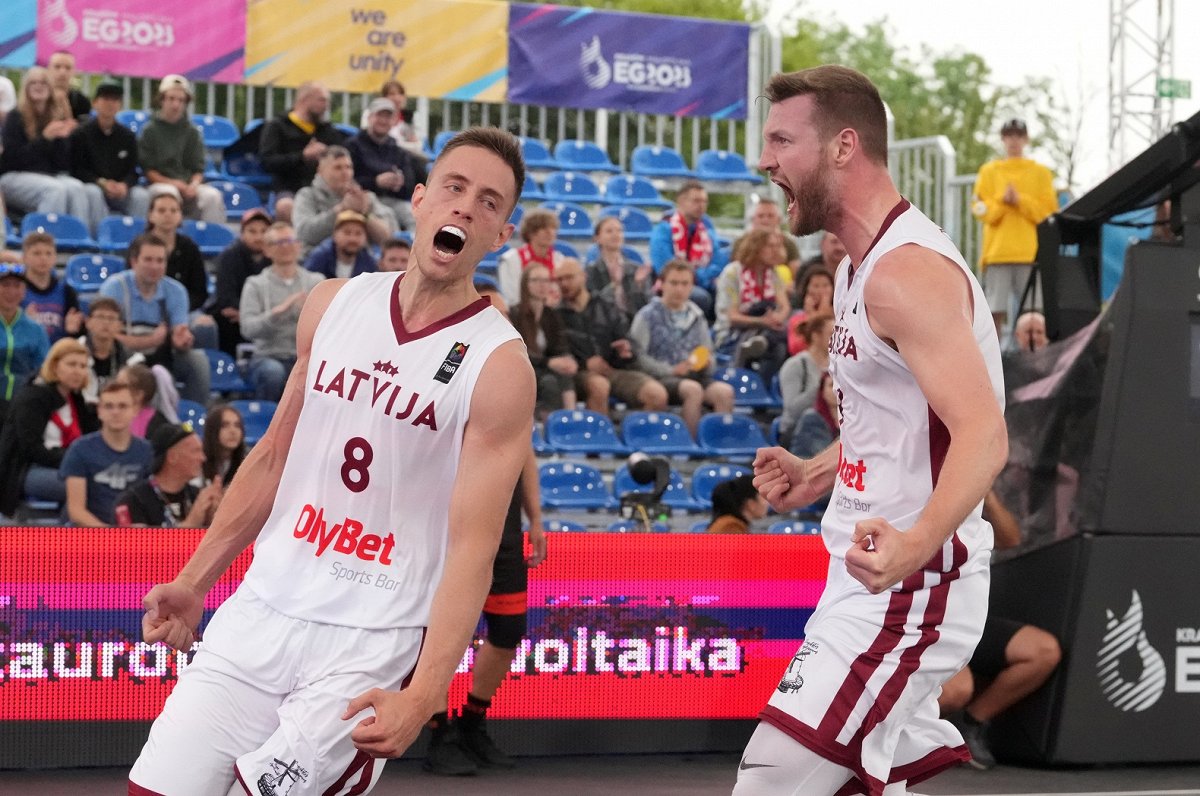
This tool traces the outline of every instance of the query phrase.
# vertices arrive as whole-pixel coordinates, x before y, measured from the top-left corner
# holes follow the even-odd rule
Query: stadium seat
[[[543,520],[543,530],[550,532],[582,532],[587,530],[587,526],[582,523],[560,519],[552,518]]]
[[[643,265],[645,262],[645,258],[641,252],[630,246],[626,245],[622,247],[622,253],[625,258],[636,265]],[[585,264],[595,262],[599,257],[599,246],[593,243],[586,251],[582,260]]]
[[[209,360],[210,370],[210,389],[215,392],[226,394],[237,394],[250,392],[251,388],[243,379],[232,356],[225,352],[211,349],[203,349]]]
[[[618,439],[612,423],[606,416],[589,410],[568,410],[564,409],[552,412],[545,421],[545,432],[547,444],[554,450],[565,453],[603,454],[624,454],[629,451]]]
[[[728,367],[716,371],[713,375],[714,379],[730,384],[734,390],[736,407],[775,408],[782,406],[782,401],[770,392],[765,386],[760,376],[754,371],[742,368]]]
[[[769,443],[772,445],[780,445],[780,431],[782,419],[782,416],[777,416],[772,420],[767,438]]]
[[[546,443],[545,438],[539,425],[534,423],[532,433],[532,446],[535,454],[540,455],[544,455],[553,453],[553,449]]]
[[[241,134],[236,125],[228,118],[216,115],[193,115],[192,120],[193,124],[200,131],[204,145],[207,149],[223,149],[237,141]]]
[[[691,525],[688,532],[694,534],[699,534],[706,533],[708,527],[711,523],[711,520],[706,519],[704,520],[698,520]]]
[[[614,508],[619,504],[608,492],[599,469],[588,465],[569,462],[549,462],[539,466],[539,482],[543,506],[548,508],[571,509],[603,509]]]
[[[60,251],[99,250],[99,244],[91,237],[84,221],[70,214],[44,213],[33,212],[26,215],[21,222],[21,238],[32,232],[47,232],[55,238],[56,247]]]
[[[520,204],[516,204],[508,221],[508,222],[519,228],[522,219],[524,215],[524,209]]]
[[[710,508],[712,492],[716,485],[724,481],[730,480],[741,475],[752,475],[750,468],[738,465],[720,464],[707,464],[697,468],[692,477],[692,496],[695,501],[706,508]]]
[[[768,447],[768,443],[756,421],[744,415],[732,414],[710,413],[701,418],[698,429],[698,443],[709,455],[735,457],[753,457],[759,448]]]
[[[206,411],[204,406],[198,402],[185,399],[180,399],[177,409],[178,416],[181,423],[190,422],[198,432],[203,430],[206,416]]]
[[[543,189],[549,201],[556,201],[582,203],[601,203],[605,200],[599,189],[593,180],[585,174],[578,172],[567,171],[551,173],[544,179]]]
[[[125,269],[125,261],[120,257],[112,255],[82,253],[71,256],[67,261],[65,268],[65,282],[78,293],[95,293],[109,276]]]
[[[673,204],[662,198],[658,190],[648,179],[634,175],[618,175],[607,180],[605,184],[605,200],[608,204],[667,209],[673,208]]]
[[[564,139],[555,146],[554,153],[554,158],[560,163],[562,168],[583,172],[603,172],[616,173],[621,171],[611,160],[603,149],[596,143],[589,141],[574,139]]]
[[[455,130],[443,130],[436,135],[432,147],[435,159],[440,154],[445,144],[461,131]]]
[[[209,257],[218,255],[229,245],[235,241],[237,237],[233,231],[223,225],[188,219],[183,222],[181,232],[194,240],[204,256]]]
[[[620,519],[610,523],[607,528],[608,532],[618,533],[641,532],[645,530],[642,521],[634,519]],[[651,526],[654,533],[670,533],[670,525],[664,522],[654,521]]]
[[[231,180],[250,185],[265,187],[272,183],[272,176],[265,170],[257,153],[249,152],[243,152],[224,157],[221,164],[221,174]]]
[[[562,241],[555,241],[553,248],[565,257],[568,257],[578,259],[579,257],[577,249],[569,244]]]
[[[245,134],[249,133],[261,126],[265,120],[261,118],[256,118],[254,119],[250,119],[244,124],[242,132]]]
[[[558,215],[560,223],[558,236],[565,238],[592,238],[594,234],[591,218],[583,207],[577,204],[569,202],[543,202],[540,207],[550,210]]]
[[[763,183],[763,178],[749,170],[742,156],[736,153],[720,150],[702,150],[697,157],[696,177],[704,181],[729,182],[747,182],[758,184]]]
[[[142,128],[151,119],[152,115],[151,111],[135,110],[122,110],[116,114],[116,121],[127,127],[133,132],[135,136],[139,135]]]
[[[354,136],[359,132],[359,128],[353,125],[342,123],[333,123],[333,127],[348,137]]]
[[[252,208],[260,207],[261,203],[258,192],[252,185],[238,181],[220,180],[209,184],[218,189],[221,193],[225,203],[227,220],[239,220],[244,212]]]
[[[524,185],[521,196],[521,201],[545,201],[548,197],[531,174],[526,173],[525,178]]]
[[[251,447],[265,434],[277,407],[276,402],[263,400],[235,400],[230,402],[230,406],[236,409],[242,416],[246,444]]]
[[[98,227],[98,247],[101,251],[110,253],[117,252],[122,252],[127,249],[129,242],[144,231],[146,223],[144,218],[127,216],[108,216],[102,219]]]
[[[669,412],[632,411],[627,413],[622,420],[621,428],[624,444],[630,451],[642,451],[648,454],[698,456],[703,454],[702,449],[696,444],[679,416]]]
[[[636,207],[628,206],[608,206],[601,210],[600,216],[618,218],[622,222],[624,229],[624,236],[626,240],[637,241],[648,241],[655,223],[646,212]]]
[[[3,216],[3,225],[4,241],[7,246],[15,248],[20,247],[22,243],[21,237],[17,234],[11,222],[7,216]]]
[[[544,144],[539,140],[521,135],[520,139],[525,165],[529,168],[558,170],[562,168],[558,161],[553,158]]]
[[[680,153],[672,148],[649,145],[643,145],[635,148],[631,158],[631,170],[635,175],[645,177],[690,178],[696,175],[687,167]]]
[[[782,520],[772,523],[767,530],[767,534],[817,535],[820,534],[820,522],[797,520]]]
[[[705,508],[699,504],[688,494],[684,481],[678,472],[671,469],[668,486],[662,497],[662,503],[672,508],[687,511],[694,511]],[[635,481],[627,466],[623,465],[614,474],[614,486],[613,490],[618,500],[624,495],[631,492],[651,492],[652,486],[648,484],[640,484]]]

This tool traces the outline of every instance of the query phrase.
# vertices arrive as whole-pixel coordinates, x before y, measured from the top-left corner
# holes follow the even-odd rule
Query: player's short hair
[[[159,237],[151,233],[144,233],[133,238],[130,242],[127,253],[128,262],[131,264],[137,259],[140,254],[141,250],[147,246],[157,246],[166,249],[166,243]]]
[[[547,209],[539,208],[530,211],[523,216],[519,230],[521,238],[527,242],[538,232],[544,229],[550,228],[559,229],[560,222],[557,214]]]
[[[695,282],[695,274],[691,264],[681,259],[673,259],[665,263],[660,273],[660,278],[664,280],[670,273],[678,271],[687,273]]]
[[[847,127],[857,132],[864,154],[872,161],[882,165],[887,165],[887,128],[885,107],[878,90],[866,76],[856,70],[838,65],[822,65],[798,71],[773,75],[765,88],[765,97],[774,104],[796,96],[812,95],[816,110],[815,120],[822,138],[828,140]]]
[[[474,146],[491,152],[501,159],[512,171],[515,187],[512,207],[519,201],[524,185],[526,171],[520,142],[513,135],[502,129],[491,127],[471,127],[456,134],[444,145],[439,154],[439,158],[454,149],[465,146]]]
[[[56,241],[52,234],[42,231],[34,231],[25,235],[22,241],[22,247],[23,251],[27,251],[34,246],[44,244],[52,247],[56,247]]]

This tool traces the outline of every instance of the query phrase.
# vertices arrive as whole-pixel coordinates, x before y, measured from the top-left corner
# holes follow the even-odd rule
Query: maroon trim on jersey
[[[826,734],[822,730],[812,728],[793,716],[768,703],[758,715],[761,720],[774,726],[817,754],[838,765],[857,771],[861,761],[857,760],[846,746],[836,741],[836,736]]]
[[[965,744],[957,747],[941,747],[934,750],[919,760],[893,768],[889,776],[889,782],[905,782],[911,785],[920,783],[951,767],[963,762],[968,762],[971,756]]]
[[[128,780],[128,796],[167,796],[139,785],[131,780]]]
[[[372,778],[374,758],[360,750],[356,754],[347,768],[335,783],[324,791],[321,796],[337,796],[347,784],[352,776],[361,771],[360,779],[350,790],[346,791],[346,796],[355,796],[364,792],[369,785]]]
[[[246,783],[235,761],[233,768],[237,782],[241,785],[247,796],[253,796],[253,792]]]
[[[862,262],[864,262],[874,247],[879,241],[898,217],[911,207],[911,203],[906,199],[902,197],[899,201],[888,213],[875,237],[869,245],[863,255]],[[852,261],[848,267],[848,274],[847,287],[853,284],[852,283],[856,268]]]
[[[400,345],[423,338],[468,319],[491,306],[490,299],[482,297],[451,314],[430,324],[422,329],[411,331],[406,328],[402,316],[399,298],[399,285],[404,274],[400,274],[395,280],[391,293],[390,306],[392,323],[397,342]]]
[[[933,488],[937,486],[941,471],[951,440],[949,430],[941,419],[931,407],[927,407],[929,427],[929,450],[931,469],[931,479]]]
[[[852,778],[833,795],[835,796],[854,796],[857,794],[865,794],[866,790],[857,778]]]

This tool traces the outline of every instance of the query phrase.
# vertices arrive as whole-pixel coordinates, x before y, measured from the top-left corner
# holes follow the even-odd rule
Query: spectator
[[[0,321],[3,331],[3,346],[0,350],[0,376],[3,380],[0,384],[0,427],[3,427],[8,405],[21,385],[40,367],[50,348],[49,339],[44,329],[22,311],[21,307],[27,288],[25,280],[26,269],[23,265],[9,264],[0,264]]]
[[[204,404],[209,396],[210,373],[207,355],[194,347],[194,338],[188,323],[188,293],[181,283],[165,274],[167,250],[165,242],[153,235],[143,234],[131,241],[128,251],[129,269],[112,275],[101,285],[100,294],[115,299],[121,308],[126,329],[116,337],[129,351],[142,353],[150,364],[162,365],[183,382],[183,397]]]
[[[537,380],[537,400],[540,407],[574,409],[576,405],[576,394],[574,382],[578,367],[570,349],[562,322],[557,313],[546,306],[546,295],[551,279],[547,268],[539,262],[526,267],[520,278],[520,301],[510,308],[510,319],[524,340]]]
[[[192,124],[187,111],[193,96],[191,83],[181,75],[169,74],[161,80],[153,102],[156,112],[140,131],[139,158],[143,173],[151,185],[164,184],[173,186],[180,196],[184,213],[189,217],[216,224],[225,222],[226,210],[221,192],[212,186],[203,184],[205,150],[201,134]]]
[[[223,487],[219,476],[208,486],[200,488],[190,482],[200,476],[205,459],[202,442],[192,429],[190,423],[164,426],[154,433],[151,442],[153,449],[152,475],[135,483],[117,498],[117,514],[120,525],[146,527],[207,527],[221,501]]]
[[[70,136],[71,175],[80,181],[91,196],[90,207],[101,210],[101,217],[93,220],[97,223],[109,211],[136,217],[144,216],[148,210],[149,198],[147,190],[138,184],[138,149],[136,137],[129,128],[119,123],[116,118],[122,108],[123,90],[121,84],[113,81],[104,81],[97,86],[94,99],[94,117],[86,117]]]
[[[378,265],[378,270],[385,272],[402,272],[407,270],[411,254],[411,245],[406,239],[394,237],[384,242],[382,246],[380,259]]]
[[[281,221],[292,222],[294,195],[312,182],[316,175],[318,161],[329,146],[341,144],[347,137],[324,118],[329,106],[329,91],[318,82],[305,82],[297,89],[291,111],[263,124],[259,145],[259,153],[264,169],[272,175],[272,191],[276,194],[275,217]]]
[[[265,233],[272,222],[270,216],[261,208],[252,208],[242,214],[239,238],[228,246],[218,257],[217,264],[215,299],[211,310],[217,327],[220,349],[236,357],[237,345],[245,341],[241,333],[239,319],[239,309],[241,293],[246,279],[259,273],[271,263],[264,251]]]
[[[1045,316],[1041,312],[1031,311],[1024,313],[1018,317],[1014,325],[1013,342],[1017,350],[1027,352],[1035,352],[1040,350],[1048,344]]]
[[[739,260],[729,264],[722,272],[717,285],[715,334],[718,350],[734,355],[734,366],[741,366],[747,362],[758,369],[765,383],[769,383],[787,356],[786,325],[790,310],[787,293],[775,267],[783,258],[782,233],[756,230],[746,234],[737,253]]]
[[[776,267],[789,291],[796,282],[800,265],[800,255],[798,246],[791,236],[783,232],[781,211],[777,203],[769,198],[759,198],[751,215],[748,231],[758,230],[783,233],[782,240],[786,254],[786,261]],[[744,239],[744,235],[733,242],[732,251],[736,252]]]
[[[183,220],[183,207],[179,194],[172,186],[160,184],[150,188],[151,196],[145,231],[163,241],[167,248],[167,260],[166,275],[184,286],[188,294],[188,320],[197,348],[215,349],[217,345],[217,332],[213,318],[203,309],[209,298],[208,277],[200,247],[189,236],[179,231]]]
[[[100,430],[84,435],[68,448],[58,471],[65,484],[67,517],[73,525],[88,527],[112,526],[115,522],[114,511],[118,495],[139,479],[146,477],[150,472],[153,456],[150,444],[132,434],[130,428],[134,415],[134,405],[130,387],[121,383],[109,383],[100,390],[98,410]]]
[[[411,201],[414,187],[424,176],[423,162],[397,144],[390,134],[396,114],[395,106],[390,99],[376,98],[368,106],[368,125],[344,144],[351,154],[355,179],[365,191],[373,191],[384,205],[391,209],[401,228],[410,230],[414,227]]]
[[[58,50],[51,54],[47,66],[52,88],[66,98],[72,118],[80,119],[89,115],[93,108],[92,104],[84,94],[74,86],[75,70],[75,58],[71,53],[64,50]]]
[[[23,80],[18,105],[5,117],[0,154],[0,192],[9,208],[25,212],[68,213],[91,225],[95,224],[102,212],[97,208],[93,209],[82,183],[69,175],[70,159],[68,138],[77,126],[65,97],[53,92],[47,70],[37,66],[29,68]]]
[[[121,368],[129,362],[140,362],[144,358],[139,354],[132,354],[117,340],[117,334],[121,327],[122,316],[119,304],[113,298],[99,296],[90,301],[86,323],[86,334],[79,339],[89,350],[89,382],[84,391],[85,400],[90,404],[97,404],[103,386],[116,378]]]
[[[835,385],[830,374],[827,370],[821,377],[820,383],[812,408],[808,409],[801,415],[790,440],[789,450],[796,455],[805,458],[810,458],[823,451],[840,437],[840,419]]]
[[[666,263],[677,258],[689,263],[696,272],[692,300],[708,314],[712,308],[712,295],[708,290],[726,262],[717,248],[715,227],[706,215],[708,196],[702,183],[688,179],[680,188],[676,196],[676,208],[652,229],[650,241],[650,259],[656,274],[660,274]]]
[[[766,501],[754,487],[752,475],[742,475],[717,484],[712,491],[712,521],[705,532],[716,534],[742,534],[751,532],[750,522],[761,519],[766,516],[768,507]]]
[[[681,417],[694,437],[706,402],[717,412],[732,412],[734,407],[734,391],[728,383],[713,381],[711,357],[712,340],[708,324],[700,308],[689,299],[694,285],[694,271],[686,262],[680,260],[667,263],[661,274],[662,297],[652,301],[636,313],[630,328],[630,336],[637,358],[637,367],[657,379],[666,387],[670,401],[681,406]]]
[[[337,215],[346,210],[351,210],[366,216],[368,237],[373,244],[380,245],[397,231],[394,214],[372,192],[363,190],[354,179],[353,163],[348,150],[341,146],[333,146],[326,149],[319,161],[316,174],[310,186],[302,187],[295,197],[293,211],[294,227],[306,251],[316,246],[332,235]]]
[[[834,233],[825,231],[819,242],[819,251],[817,255],[804,262],[801,266],[797,275],[797,285],[802,287],[808,273],[813,270],[822,270],[832,275],[836,273],[847,254],[844,244]],[[802,293],[798,292],[796,298],[801,299]],[[799,305],[804,302],[798,300]]]
[[[821,313],[812,315],[801,324],[800,331],[806,341],[806,349],[786,360],[779,372],[779,385],[783,403],[779,429],[780,445],[786,447],[791,434],[805,411],[813,406],[822,376],[829,368],[829,346],[834,326],[832,314]]]
[[[22,248],[25,271],[26,290],[22,305],[26,313],[43,327],[52,343],[66,335],[77,336],[83,325],[83,315],[80,311],[78,298],[75,290],[57,277],[54,272],[57,254],[54,237],[47,232],[30,232],[23,239]]]
[[[648,303],[652,286],[652,268],[649,264],[639,265],[627,259],[623,251],[624,237],[624,227],[620,219],[613,216],[603,216],[597,222],[593,231],[597,249],[595,257],[587,266],[586,277],[588,291],[613,303],[617,308],[631,316]]]
[[[426,157],[420,132],[411,123],[411,119],[407,109],[407,97],[404,85],[394,79],[383,83],[379,96],[391,100],[395,109],[395,116],[389,134],[397,144],[419,158],[423,164]],[[369,126],[370,107],[363,111],[359,127],[365,129]]]
[[[319,274],[326,278],[349,278],[362,273],[374,273],[377,269],[377,264],[367,245],[368,239],[368,222],[366,217],[356,211],[346,210],[337,214],[332,236],[314,248],[303,265],[308,271]]]
[[[589,409],[607,415],[610,394],[622,402],[651,411],[666,409],[668,398],[666,388],[652,377],[635,368],[635,353],[629,339],[629,318],[609,301],[590,294],[586,287],[583,269],[578,260],[566,257],[556,269],[555,278],[562,293],[563,301],[557,311],[566,330],[570,348],[578,366],[576,377],[576,391],[582,391]]]
[[[973,213],[983,224],[982,249],[980,264],[984,289],[1001,341],[1008,336],[1008,324],[1032,275],[1032,267],[1037,251],[1037,225],[1057,209],[1057,198],[1053,185],[1053,173],[1047,168],[1023,156],[1029,140],[1026,123],[1016,118],[1005,121],[1000,130],[1006,158],[991,161],[980,168],[974,189]]]
[[[87,349],[74,339],[64,338],[52,345],[34,381],[26,384],[15,395],[0,440],[0,512],[11,517],[23,493],[33,499],[64,503],[66,494],[58,469],[69,446],[83,435],[96,430],[99,426],[94,412],[84,401],[81,391],[86,386],[88,374]]]
[[[302,307],[310,290],[324,278],[320,275],[300,268],[298,262],[299,248],[294,229],[288,224],[276,221],[267,232],[265,244],[272,265],[259,274],[247,279],[241,297],[239,313],[243,333],[256,347],[250,366],[250,378],[257,398],[278,402],[296,359],[296,330]]]
[[[527,212],[522,219],[519,232],[524,243],[521,247],[506,251],[500,258],[497,270],[497,280],[502,296],[510,306],[519,302],[524,270],[534,263],[543,265],[552,279],[556,268],[564,256],[554,248],[560,223],[557,215],[552,211],[540,208]]]
[[[0,75],[0,125],[2,125],[7,115],[16,107],[17,101],[17,97],[15,87],[11,80],[6,76]]]
[[[788,352],[793,355],[805,350],[807,343],[801,328],[807,318],[817,314],[832,314],[832,302],[834,291],[834,273],[815,267],[807,270],[801,280],[797,294],[800,308],[788,321]]]
[[[148,439],[160,428],[178,421],[176,410],[178,402],[172,407],[170,400],[159,396],[159,380],[154,369],[140,362],[125,365],[113,380],[130,388],[134,406],[134,418],[131,424],[131,432],[139,438]],[[170,415],[164,409],[169,410]]]
[[[219,404],[210,409],[206,417],[203,444],[205,459],[203,467],[203,477],[206,484],[215,483],[219,478],[221,484],[228,487],[247,454],[243,418],[237,409],[227,404]]]

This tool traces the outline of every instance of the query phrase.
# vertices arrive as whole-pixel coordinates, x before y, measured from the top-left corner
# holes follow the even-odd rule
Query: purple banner
[[[748,25],[655,15],[600,11],[593,9],[515,3],[511,5],[509,25],[508,99],[512,102],[576,108],[599,108],[688,116],[741,119],[747,116]]]

